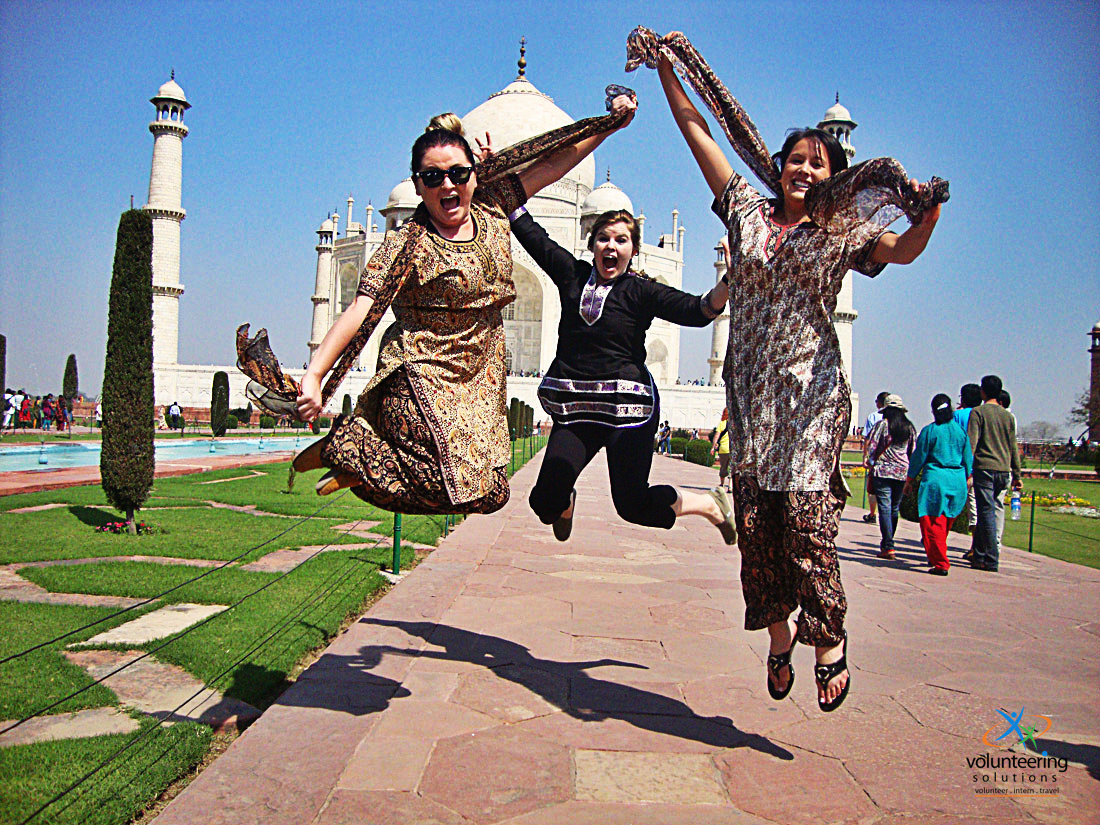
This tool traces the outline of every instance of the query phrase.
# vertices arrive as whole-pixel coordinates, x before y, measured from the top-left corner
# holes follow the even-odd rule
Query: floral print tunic
[[[850,418],[850,388],[842,367],[840,347],[831,318],[845,274],[851,268],[873,277],[884,267],[869,260],[884,226],[864,221],[852,221],[846,231],[827,231],[810,222],[785,226],[772,220],[773,205],[740,176],[735,173],[712,207],[729,229],[730,339],[723,371],[729,409],[731,467],[734,472],[755,475],[762,490],[826,491]]]

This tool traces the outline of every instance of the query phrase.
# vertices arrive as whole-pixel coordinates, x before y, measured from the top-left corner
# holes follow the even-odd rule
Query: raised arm
[[[733,172],[732,167],[714,139],[706,122],[686,94],[669,60],[662,53],[658,62],[658,73],[673,116],[706,180],[708,186],[716,197],[720,196]]]
[[[607,130],[581,139],[535,161],[518,175],[528,197],[532,196],[545,187],[559,180],[590,154],[613,132],[626,127],[632,120],[637,108],[636,99],[631,95],[622,94],[616,97],[612,101],[610,114],[617,119]]]
[[[908,264],[915,260],[925,249],[940,215],[941,205],[937,204],[926,212],[920,222],[912,225],[900,235],[892,232],[885,233],[879,240],[871,257],[872,263],[885,263]]]
[[[319,417],[323,407],[321,395],[321,382],[331,369],[362,325],[374,303],[374,299],[370,296],[360,294],[342,314],[325,336],[310,362],[301,382],[301,393],[296,400],[299,418],[308,423]]]

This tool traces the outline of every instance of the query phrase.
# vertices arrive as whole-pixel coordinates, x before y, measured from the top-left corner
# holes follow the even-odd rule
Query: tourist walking
[[[981,389],[979,384],[973,383],[968,383],[960,386],[959,404],[953,415],[954,420],[962,429],[965,434],[968,430],[969,419],[972,409],[979,406],[982,402]],[[973,485],[968,485],[967,500],[968,525],[972,539],[971,549],[965,554],[964,558],[969,561],[973,558],[973,540],[977,518],[977,509],[974,492]]]
[[[719,463],[719,487],[729,490],[728,486],[730,457],[729,446],[729,433],[728,426],[729,408],[724,406],[720,422],[715,429],[712,439],[711,455],[716,455]]]
[[[5,388],[3,399],[2,419],[0,419],[0,432],[7,429],[12,428],[12,423],[16,409],[16,394],[11,388]]]
[[[544,524],[552,524],[555,537],[562,542],[570,536],[576,503],[575,483],[581,472],[601,449],[605,449],[613,503],[621,519],[645,526],[671,528],[680,515],[702,515],[718,527],[727,545],[737,543],[732,506],[724,488],[701,494],[668,485],[649,485],[653,441],[658,427],[659,397],[654,379],[646,367],[645,334],[656,317],[684,326],[702,327],[712,322],[726,304],[729,292],[724,280],[704,295],[692,295],[635,273],[630,267],[640,245],[640,227],[630,213],[620,209],[597,216],[587,243],[594,261],[577,258],[552,240],[524,209],[512,222],[512,231],[525,250],[558,287],[561,308],[556,355],[540,385],[537,396],[553,422],[538,478],[528,498],[532,509]]]
[[[969,439],[955,423],[950,397],[942,393],[932,397],[931,406],[934,421],[921,430],[910,458],[903,495],[907,495],[912,485],[918,478],[917,509],[922,539],[932,574],[946,576],[951,566],[947,556],[947,535],[954,521],[964,509],[973,463]]]
[[[890,394],[884,399],[882,411],[883,419],[873,429],[867,443],[869,473],[873,478],[878,510],[877,518],[880,531],[880,558],[895,559],[894,536],[899,518],[902,493],[909,471],[909,457],[914,448],[916,435],[915,427],[906,415],[907,409],[898,395]]]
[[[875,410],[866,417],[862,433],[863,439],[863,456],[864,466],[869,469],[865,476],[865,491],[868,498],[868,513],[861,518],[866,523],[876,523],[877,500],[874,495],[874,478],[870,470],[873,465],[868,463],[868,443],[875,426],[883,419],[882,410],[884,400],[891,393],[882,390],[875,398]]]
[[[340,416],[327,436],[302,452],[292,464],[297,471],[330,467],[316,488],[323,495],[345,486],[375,506],[402,513],[490,513],[508,501],[507,465],[511,451],[506,415],[505,360],[506,345],[501,309],[515,299],[508,216],[532,195],[563,176],[615,130],[631,122],[636,105],[632,92],[609,86],[609,115],[580,121],[517,144],[478,164],[454,114],[436,118],[412,146],[411,173],[422,202],[403,227],[389,234],[363,270],[356,297],[316,350],[300,386],[283,374],[267,344],[265,331],[249,340],[247,324],[238,330],[238,364],[260,387],[252,389],[254,400],[278,413],[296,411],[301,420],[314,421],[391,305],[396,319],[381,343],[377,369],[350,416]],[[322,390],[321,380],[337,364]]]
[[[838,708],[850,688],[844,620],[847,608],[835,547],[841,508],[849,493],[839,473],[840,454],[851,416],[850,392],[831,315],[848,269],[876,276],[888,262],[909,263],[924,250],[948,193],[944,180],[918,186],[895,160],[880,157],[846,171],[847,157],[834,135],[817,129],[790,132],[781,150],[773,158],[748,116],[686,38],[676,31],[662,38],[640,27],[627,38],[628,70],[643,64],[657,69],[672,113],[715,198],[714,209],[730,231],[730,338],[723,372],[729,409],[731,462],[748,629],[769,629],[768,687],[773,698],[785,698],[794,680],[789,655],[796,640],[815,647],[818,702],[824,712]],[[734,171],[677,79],[672,60],[710,108],[736,152],[776,197],[768,200]],[[882,218],[906,214],[913,225],[900,236],[858,216],[877,214]],[[788,617],[800,606],[801,611],[793,628]]]
[[[1014,416],[999,405],[998,398],[1002,388],[1002,381],[996,374],[982,377],[980,385],[983,403],[971,411],[968,423],[968,435],[973,455],[973,483],[977,508],[977,521],[972,548],[971,567],[996,573],[999,566],[998,518],[1003,522],[1004,494],[1010,483],[1013,490],[1022,488],[1021,471]]]

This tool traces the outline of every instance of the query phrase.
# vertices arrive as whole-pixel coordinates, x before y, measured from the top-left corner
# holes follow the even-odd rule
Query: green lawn
[[[1040,506],[1035,507],[1034,531],[1031,531],[1030,493],[1034,491],[1038,495],[1071,495],[1085,500],[1096,506],[1100,506],[1100,484],[1093,482],[1043,479],[1024,479],[1023,502],[1020,521],[1013,521],[1006,515],[1004,545],[1027,550],[1030,546],[1033,552],[1095,568],[1100,568],[1100,520],[1073,515],[1054,513],[1048,508]],[[853,494],[849,503],[866,508],[863,478],[848,478]]]
[[[101,559],[87,564],[21,568],[18,575],[52,592],[148,598],[179,588],[148,605],[118,615],[115,608],[0,602],[0,659],[102,619],[107,620],[0,666],[0,719],[17,720],[59,701],[50,714],[119,704],[116,696],[62,656],[63,648],[167,604],[189,602],[231,605],[230,609],[176,636],[133,647],[154,652],[156,659],[182,667],[208,685],[264,709],[291,683],[299,668],[388,586],[378,571],[391,565],[394,515],[371,507],[350,494],[317,497],[312,486],[320,472],[298,475],[288,491],[288,462],[157,480],[140,520],[156,525],[156,533],[136,537],[95,532],[95,527],[121,517],[109,508],[98,485],[0,498],[0,522],[5,540],[0,547],[0,563],[86,558]],[[124,825],[203,759],[212,739],[208,727],[184,723],[159,728],[143,717],[146,737],[33,821]],[[0,748],[0,822],[19,822],[133,739],[133,735],[114,735]],[[371,547],[317,554],[287,574],[241,570],[239,566],[276,550],[364,543]],[[401,569],[415,565],[416,553],[409,543],[435,544],[447,528],[443,516],[402,516]],[[123,559],[118,556],[156,556],[235,561],[221,570]],[[546,439],[516,443],[513,468],[519,468]],[[59,502],[63,507],[18,515],[8,510]],[[346,525],[367,529],[365,522],[377,522],[366,536],[346,534]],[[213,503],[277,514],[273,516],[216,507]]]

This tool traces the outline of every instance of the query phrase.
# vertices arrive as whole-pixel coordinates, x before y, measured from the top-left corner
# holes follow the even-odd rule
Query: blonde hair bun
[[[460,118],[452,112],[447,112],[435,116],[430,121],[424,132],[428,132],[441,129],[453,132],[464,137],[464,129]]]

